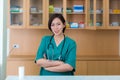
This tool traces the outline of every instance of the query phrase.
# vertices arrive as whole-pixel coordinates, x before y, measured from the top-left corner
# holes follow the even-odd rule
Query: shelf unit
[[[49,18],[52,15],[50,14],[58,13],[63,14],[67,22],[68,25],[69,23],[69,28],[71,29],[71,24],[73,23],[77,23],[78,26],[74,28],[74,27],[72,27],[72,29],[76,29],[75,28],[80,29],[94,29],[92,30],[101,29],[120,29],[119,27],[120,25],[120,7],[119,5],[120,1],[118,0],[56,0],[26,0],[8,0],[8,5],[9,3],[8,10],[8,27],[11,28],[23,28],[40,29],[47,29],[47,26]],[[79,8],[80,9],[76,11],[75,8],[77,9]],[[82,28],[81,26],[82,24]],[[76,7],[77,5],[77,8]]]
[[[47,15],[46,13],[46,17],[47,21],[46,19],[46,24],[48,24],[49,17],[53,14],[56,13],[62,14],[65,18],[65,5],[66,1],[65,3],[66,0],[47,0],[46,3],[47,3],[46,6],[47,6],[46,11]]]
[[[27,27],[30,28],[46,28],[45,19],[45,8],[46,8],[44,4],[45,4],[45,0],[28,0],[27,3],[27,20],[28,18],[27,23]]]
[[[109,29],[120,29],[120,1],[118,0],[107,0],[108,5],[107,8],[107,25]]]
[[[67,7],[66,12],[66,20],[69,24],[74,23],[78,23],[79,27],[80,27],[82,28],[80,29],[84,29],[86,25],[87,17],[86,13],[87,15],[87,10],[86,12],[87,8],[86,10],[87,6],[87,2],[86,4],[87,0],[67,0],[67,1],[66,7],[67,5],[66,9]],[[78,11],[77,11],[74,9],[73,8],[77,7],[75,6],[81,6],[82,9]],[[73,10],[70,11],[71,8]],[[80,25],[81,22],[81,26]]]
[[[25,9],[26,4],[26,0],[8,0],[8,27],[13,28],[20,28],[18,29],[23,28],[25,28],[26,24],[26,15],[25,17],[26,13],[25,14],[26,8]]]
[[[86,3],[88,3],[87,14],[88,12],[87,17],[87,21],[88,19],[87,24],[87,29],[105,29],[106,27],[105,23],[106,19],[104,18],[105,16],[105,8],[106,10],[105,6],[106,2],[105,0],[90,0]]]
[[[44,4],[45,4],[45,0],[8,0],[8,5],[9,3],[8,8],[8,27],[11,28],[18,29],[22,28],[23,29],[27,28],[38,29],[38,28],[42,29],[46,29],[46,25],[45,20],[46,22],[45,15],[45,11],[46,13],[45,8],[46,8]]]

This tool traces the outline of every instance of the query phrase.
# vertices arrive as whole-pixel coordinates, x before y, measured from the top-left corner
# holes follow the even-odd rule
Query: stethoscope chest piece
[[[62,60],[62,57],[61,54],[58,58],[58,60]]]

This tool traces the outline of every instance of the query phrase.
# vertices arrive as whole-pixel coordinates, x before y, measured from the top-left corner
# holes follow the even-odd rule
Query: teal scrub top
[[[47,59],[52,60],[59,60],[59,58],[62,54],[62,60],[63,62],[68,64],[72,66],[73,68],[73,70],[72,71],[64,72],[53,72],[45,70],[42,66],[41,68],[40,73],[40,75],[45,75],[43,76],[48,75],[48,76],[51,75],[58,75],[56,76],[63,75],[74,75],[74,73],[76,66],[76,42],[72,39],[67,36],[65,36],[65,38],[57,47],[54,39],[55,38],[51,38],[53,36],[44,36],[42,39],[38,49],[35,61],[40,60],[38,59],[44,58],[44,55],[46,55]],[[51,40],[51,41],[50,43],[50,38]]]

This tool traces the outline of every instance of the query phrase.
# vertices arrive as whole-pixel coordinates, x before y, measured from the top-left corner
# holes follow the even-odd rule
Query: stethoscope
[[[46,51],[48,54],[50,47],[51,49],[51,53],[52,51],[51,56],[53,61],[54,55],[54,46],[52,42],[52,40],[54,36],[53,34],[50,39],[50,41],[47,47],[47,51]],[[61,61],[63,60],[62,55],[63,50],[65,43],[65,34],[64,37],[62,46],[59,57],[58,56],[58,60],[62,60]],[[49,61],[50,59],[50,55],[49,57],[50,54],[47,55],[46,53],[46,57]]]

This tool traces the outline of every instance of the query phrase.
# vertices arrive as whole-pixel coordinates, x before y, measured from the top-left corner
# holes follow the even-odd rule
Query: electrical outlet
[[[13,44],[13,48],[19,48],[19,44]]]

